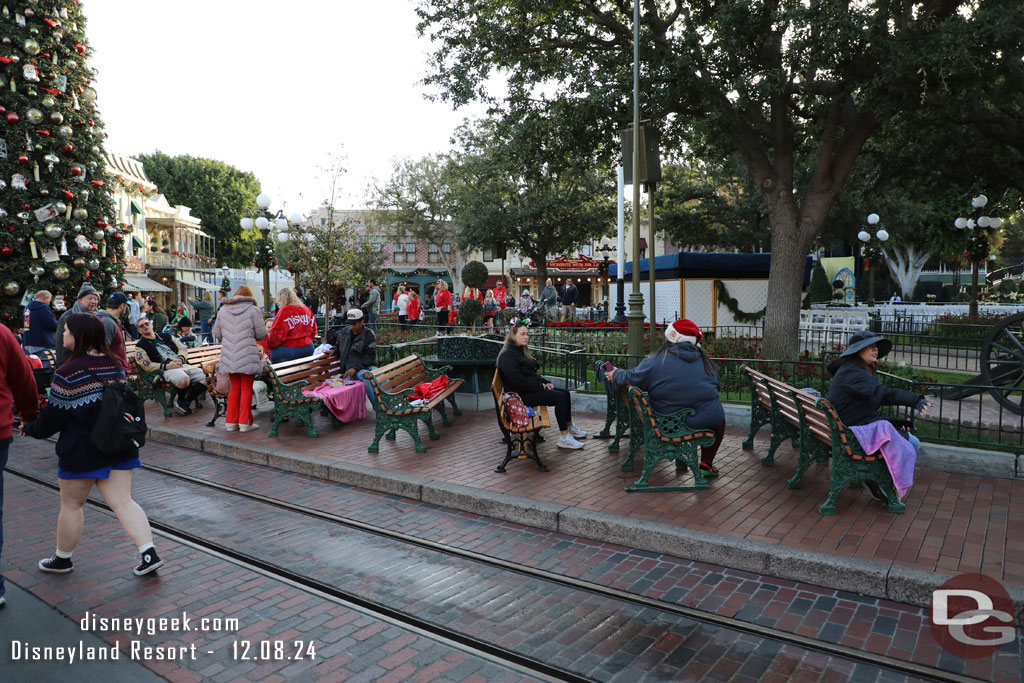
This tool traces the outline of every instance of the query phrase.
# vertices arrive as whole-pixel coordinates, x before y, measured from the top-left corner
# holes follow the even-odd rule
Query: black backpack
[[[112,456],[127,456],[135,449],[143,446],[148,428],[145,419],[144,400],[124,382],[116,381],[104,382],[93,373],[89,372],[92,377],[103,384],[103,393],[96,419],[89,433],[90,440],[95,447],[104,454]]]

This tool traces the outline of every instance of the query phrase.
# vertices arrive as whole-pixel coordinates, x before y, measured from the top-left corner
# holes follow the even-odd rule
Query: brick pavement
[[[328,418],[315,416],[319,439],[307,439],[304,430],[282,424],[279,439],[268,438],[269,414],[262,414],[263,430],[229,436],[239,443],[275,447],[303,454],[471,487],[645,520],[663,522],[712,533],[947,574],[981,572],[1011,587],[1024,588],[1024,482],[917,469],[903,515],[894,515],[870,500],[866,491],[847,490],[839,497],[836,516],[819,516],[817,509],[829,489],[829,469],[813,466],[805,473],[803,490],[793,491],[785,487],[795,468],[796,453],[787,443],[779,449],[774,467],[762,467],[758,460],[767,450],[767,430],[761,431],[752,452],[740,449],[746,431],[729,427],[715,463],[723,473],[708,490],[695,492],[629,493],[623,491],[638,475],[619,471],[620,454],[607,453],[607,440],[588,439],[581,452],[556,449],[554,429],[538,450],[553,471],[541,474],[529,461],[517,461],[503,475],[492,472],[504,454],[492,411],[465,411],[450,428],[438,426],[442,439],[430,442],[420,428],[428,453],[416,454],[409,437],[400,431],[395,441],[382,440],[379,454],[366,453],[373,436],[373,418],[332,430]],[[227,438],[222,428],[207,428],[208,408],[194,416],[165,418],[150,406],[150,425]],[[578,414],[575,420],[593,435],[604,425],[603,415]],[[676,476],[671,465],[663,464],[652,474],[651,485],[667,483]]]
[[[1007,646],[994,658],[966,663],[943,653],[932,638],[925,609],[807,584],[779,579],[573,537],[491,519],[394,496],[154,443],[147,448],[147,462],[171,469],[421,537],[565,575],[819,639],[990,680],[1009,681],[1022,679],[1021,640]],[[51,445],[17,442],[11,466],[31,468],[44,475],[52,470],[52,462],[41,456]],[[153,498],[155,504],[177,502],[170,488]],[[217,510],[193,511],[200,524],[208,515],[219,520]],[[496,635],[508,637],[501,625],[492,625]],[[355,569],[363,571],[375,561],[371,558]],[[568,631],[577,636],[582,625],[572,625]],[[253,521],[259,527],[274,520]]]
[[[369,549],[362,535],[325,532],[326,523],[308,519],[297,525],[289,513],[200,488],[193,496],[158,474],[139,473],[134,495],[153,517],[171,525],[186,522],[190,530],[212,540],[224,540],[312,576],[372,594],[376,598],[434,618],[476,636],[494,640],[555,664],[568,666],[598,680],[702,677],[738,680],[773,680],[775,672],[813,681],[821,676],[884,681],[877,669],[716,627],[706,627],[644,608],[615,606],[616,601],[594,595],[581,601],[575,592],[488,568],[475,580],[472,568],[446,557],[432,567],[423,552],[396,556],[381,543]],[[186,647],[195,642],[199,655],[195,661],[146,661],[147,667],[171,680],[460,680],[519,680],[508,671],[338,606],[197,551],[163,540],[158,542],[168,565],[154,577],[142,579],[130,575],[132,549],[111,514],[89,512],[84,542],[75,556],[76,570],[67,576],[44,575],[33,568],[36,560],[48,552],[57,497],[13,479],[8,492],[14,511],[8,527],[17,547],[7,557],[11,578],[76,621],[86,609],[107,617],[171,617],[186,612],[194,617],[239,618],[241,628],[233,633],[163,632],[133,638],[153,647]],[[292,662],[243,662],[232,656],[234,641],[283,641],[286,652],[296,652],[295,639],[316,642],[316,658]],[[16,463],[16,469],[52,470],[53,463],[39,457]],[[106,640],[127,649],[132,638],[120,634]]]

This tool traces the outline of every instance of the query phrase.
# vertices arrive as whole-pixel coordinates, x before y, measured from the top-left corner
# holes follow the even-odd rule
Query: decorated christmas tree
[[[78,0],[0,0],[0,317],[5,325],[15,324],[20,307],[36,290],[51,290],[57,305],[63,300],[69,308],[82,282],[90,282],[104,294],[121,285],[125,232],[116,222],[103,155],[103,127],[95,105],[96,92],[92,86],[93,73],[88,67],[89,49],[85,34],[85,18]]]

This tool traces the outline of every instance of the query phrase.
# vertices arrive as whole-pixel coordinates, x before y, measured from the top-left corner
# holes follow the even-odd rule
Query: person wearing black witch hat
[[[892,342],[869,331],[861,331],[852,335],[845,351],[827,367],[832,376],[828,398],[844,425],[849,427],[865,425],[882,420],[893,422],[907,437],[917,452],[921,443],[909,430],[910,424],[897,421],[879,410],[882,405],[909,406],[920,416],[925,415],[929,407],[934,406],[923,395],[883,385],[877,377],[878,360],[888,354],[892,347]],[[869,484],[869,490],[877,498],[882,494]]]

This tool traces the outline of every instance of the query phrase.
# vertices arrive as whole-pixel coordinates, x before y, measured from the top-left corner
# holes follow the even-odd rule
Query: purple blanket
[[[904,438],[892,423],[885,420],[880,420],[866,425],[850,427],[865,453],[869,455],[880,450],[891,474],[897,492],[901,500],[912,485],[916,453],[914,448],[908,440]]]

